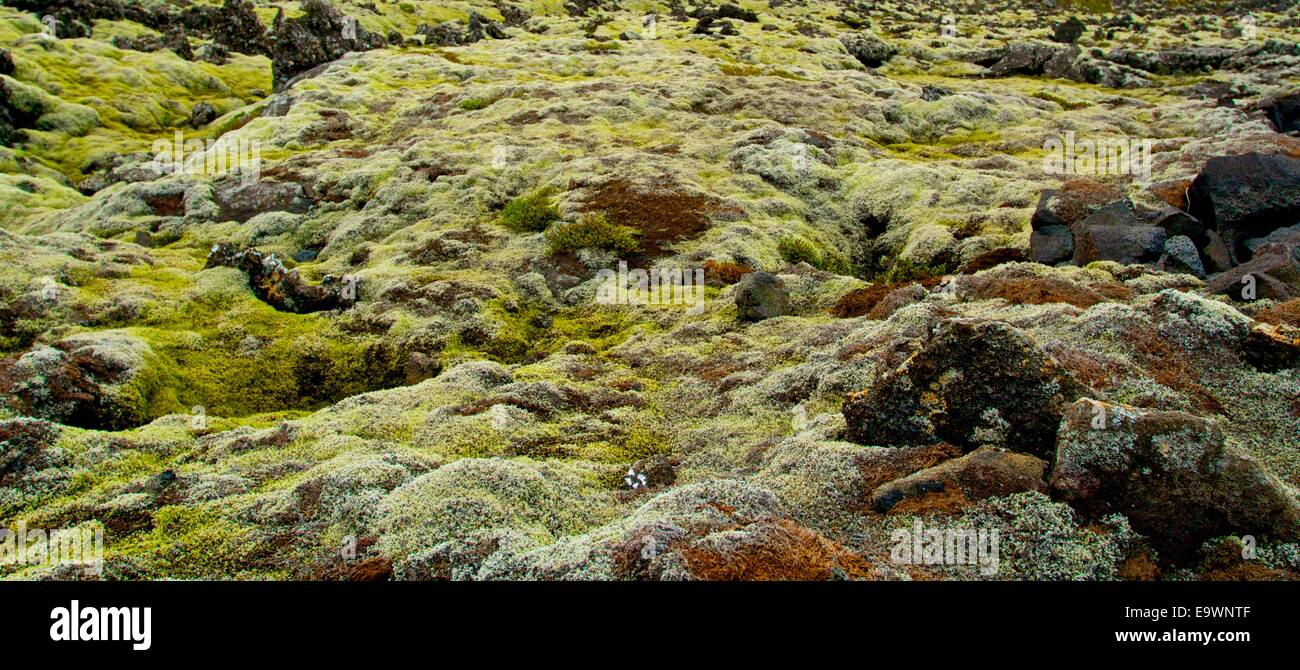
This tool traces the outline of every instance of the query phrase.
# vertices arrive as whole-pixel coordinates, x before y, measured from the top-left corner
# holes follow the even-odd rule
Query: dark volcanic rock
[[[944,441],[970,450],[986,444],[1046,457],[1053,449],[1061,406],[1089,392],[1054,362],[1027,334],[1004,322],[954,319],[942,322],[918,352],[899,368],[881,377],[870,390],[849,395],[843,406],[849,440],[861,444],[887,446],[929,444]]]
[[[1053,27],[1052,41],[1063,44],[1074,44],[1083,34],[1086,30],[1086,25],[1076,17],[1072,17]]]
[[[241,223],[261,213],[272,211],[288,211],[298,213],[306,212],[311,204],[301,185],[290,182],[280,182],[258,181],[247,184],[238,179],[230,179],[213,186],[213,198],[220,210],[220,220],[225,221],[233,220]]]
[[[871,493],[871,506],[876,512],[885,513],[895,510],[904,512],[911,511],[914,505],[923,505],[928,512],[934,510],[934,501],[941,501],[945,509],[950,507],[959,508],[971,501],[1029,491],[1047,492],[1045,474],[1048,463],[1037,457],[994,447],[982,447],[970,453],[879,486]]]
[[[737,285],[735,292],[735,302],[739,311],[740,319],[748,321],[758,321],[784,315],[789,311],[788,292],[783,281],[778,277],[767,272],[757,271],[744,276]]]
[[[869,68],[877,68],[897,54],[897,49],[869,32],[858,32],[841,38],[841,42],[848,52],[863,65]]]
[[[254,249],[238,251],[230,244],[219,244],[214,246],[207,258],[206,268],[219,267],[232,267],[242,270],[247,274],[250,286],[258,298],[281,311],[305,313],[336,309],[345,309],[356,303],[358,287],[356,279],[327,274],[319,285],[308,284],[299,275],[296,269],[288,269],[274,254],[265,255]]]
[[[0,50],[0,75],[9,76],[13,74],[15,70],[15,65],[12,56],[8,50]]]
[[[1293,232],[1256,249],[1252,259],[1214,277],[1207,285],[1207,289],[1213,293],[1225,295],[1235,300],[1252,301],[1258,299],[1269,299],[1284,301],[1300,297],[1300,232]]]
[[[1251,256],[1243,244],[1246,240],[1265,236],[1277,229],[1300,223],[1300,159],[1287,156],[1251,153],[1211,158],[1193,182],[1189,192],[1190,212],[1196,218],[1217,229],[1234,260],[1239,262]]]
[[[369,33],[352,19],[345,16],[324,0],[304,0],[301,8],[305,15],[287,20],[281,9],[277,14],[271,31],[270,48],[273,65],[273,84],[276,90],[282,90],[287,82],[296,75],[322,64],[334,61],[351,51],[359,51],[383,47],[386,41],[382,36]]]
[[[253,3],[249,0],[226,0],[222,8],[209,18],[210,24],[209,32],[213,43],[230,51],[252,55],[272,55],[271,43],[265,29],[256,15]],[[319,0],[308,0],[302,4],[303,11],[309,11],[308,6],[315,3]]]
[[[1164,228],[1148,224],[1133,208],[1128,200],[1120,200],[1108,204],[1071,227],[1074,244],[1073,262],[1081,266],[1097,260],[1110,260],[1127,264],[1153,262],[1159,259],[1163,251],[1167,234]]]
[[[1284,95],[1275,97],[1262,103],[1260,107],[1264,112],[1275,130],[1282,133],[1295,132],[1300,132],[1300,90]]]
[[[1192,560],[1203,541],[1217,536],[1253,534],[1283,543],[1300,539],[1300,506],[1283,484],[1246,453],[1225,445],[1223,430],[1216,421],[1178,412],[1153,411],[1083,399],[1066,408],[1059,433],[1050,483],[1055,493],[1089,515],[1116,512],[1126,515],[1135,530],[1147,536],[1163,557],[1179,561]]]
[[[196,128],[201,128],[207,125],[217,118],[217,113],[210,103],[204,102],[200,102],[195,104],[191,111],[190,122],[191,127]]]
[[[1051,265],[1071,260],[1074,253],[1074,246],[1073,237],[1069,229],[1062,225],[1049,225],[1033,230],[1030,237],[1030,251],[1032,260],[1036,262]]]

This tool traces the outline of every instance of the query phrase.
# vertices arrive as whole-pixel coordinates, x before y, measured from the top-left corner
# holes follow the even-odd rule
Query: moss
[[[546,231],[546,238],[550,252],[555,253],[574,252],[581,249],[598,249],[626,253],[636,252],[640,245],[635,231],[628,227],[611,223],[603,212],[585,213],[578,221],[557,226]]]
[[[460,102],[458,105],[459,109],[466,111],[473,111],[485,109],[495,101],[485,98],[470,98]]]
[[[539,232],[546,230],[549,225],[560,218],[559,212],[552,200],[549,190],[543,189],[513,200],[502,210],[498,221],[509,230],[520,233]]]
[[[842,275],[853,275],[853,269],[847,257],[833,250],[819,248],[811,242],[801,237],[783,237],[778,244],[778,251],[786,262],[793,264],[804,262],[820,270]]]

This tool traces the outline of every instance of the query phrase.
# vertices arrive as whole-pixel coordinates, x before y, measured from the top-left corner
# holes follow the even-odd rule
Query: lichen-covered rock
[[[90,428],[119,429],[137,425],[178,406],[167,389],[169,372],[146,342],[123,332],[106,332],[74,336],[50,346],[42,345],[0,363],[0,389],[5,407],[12,412],[65,424]]]
[[[1176,235],[1165,240],[1163,253],[1158,263],[1161,268],[1167,271],[1191,274],[1201,278],[1205,277],[1206,273],[1194,242],[1188,237],[1181,235]]]
[[[897,49],[869,32],[858,32],[841,38],[841,42],[847,51],[864,66],[870,68],[878,68],[890,59],[897,53]]]
[[[995,446],[1044,457],[1052,452],[1061,407],[1085,394],[1087,389],[1066,372],[1026,334],[1005,322],[955,319],[941,322],[913,356],[897,369],[887,373],[869,389],[849,396],[843,406],[849,440],[862,444],[885,446],[950,442],[970,451],[980,446]]]
[[[789,310],[789,293],[782,278],[769,273],[758,271],[747,275],[735,286],[735,302],[741,319],[747,321],[759,321],[785,315]]]
[[[1300,538],[1300,505],[1287,487],[1250,456],[1226,444],[1219,422],[1176,412],[1151,411],[1082,398],[1064,410],[1050,478],[1053,492],[1088,513],[1119,513],[1126,516],[1136,531],[1148,537],[1164,558],[1181,561],[1192,559],[1203,541],[1222,534],[1255,535],[1286,543]]]

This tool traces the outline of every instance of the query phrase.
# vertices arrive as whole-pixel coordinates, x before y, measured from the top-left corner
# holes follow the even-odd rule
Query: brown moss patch
[[[1057,278],[1047,277],[1019,278],[982,278],[973,278],[969,295],[972,299],[983,300],[999,298],[1013,304],[1032,304],[1067,303],[1083,309],[1114,298],[1124,299],[1131,296],[1131,290],[1119,284],[1108,288],[1111,297],[1098,291]]]
[[[696,238],[708,229],[711,216],[722,214],[739,215],[740,211],[710,197],[686,192],[670,180],[664,178],[645,186],[623,179],[616,179],[601,183],[579,208],[579,212],[603,212],[612,223],[633,229],[638,235],[639,242],[638,257],[634,261],[643,261],[665,255],[673,243]]]
[[[964,274],[971,274],[1011,262],[1022,262],[1028,260],[1025,250],[1017,248],[998,248],[983,253],[973,259],[960,268],[959,273]]]
[[[745,275],[754,272],[754,268],[747,265],[732,262],[709,260],[704,263],[705,276],[706,284],[712,286],[722,286],[736,284]]]
[[[780,519],[773,522],[765,522],[749,527],[745,537],[723,548],[692,546],[682,548],[681,553],[693,577],[707,581],[824,581],[839,573],[851,578],[868,578],[871,574],[871,565],[836,542],[786,519]]]
[[[832,316],[839,318],[854,318],[864,315],[876,320],[885,316],[875,309],[894,291],[914,283],[928,289],[938,284],[941,277],[928,277],[914,281],[905,281],[893,283],[878,283],[862,288],[850,291],[841,296],[829,310]]]

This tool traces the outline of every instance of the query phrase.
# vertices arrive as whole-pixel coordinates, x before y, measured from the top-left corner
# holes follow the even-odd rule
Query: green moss
[[[822,271],[843,275],[853,275],[852,265],[846,256],[829,249],[820,249],[810,241],[801,237],[792,236],[782,238],[778,243],[778,250],[784,260],[788,263],[794,264],[805,262]]]
[[[508,229],[518,233],[539,232],[546,230],[551,223],[559,219],[559,212],[551,198],[550,190],[544,189],[513,200],[504,208],[499,217],[499,222]]]
[[[458,107],[462,110],[469,111],[482,110],[490,105],[495,101],[485,98],[469,98],[459,103]]]
[[[635,252],[639,246],[635,230],[628,227],[611,223],[603,212],[592,212],[583,215],[578,221],[553,227],[546,231],[546,238],[551,253],[573,252],[585,248],[627,253]]]

